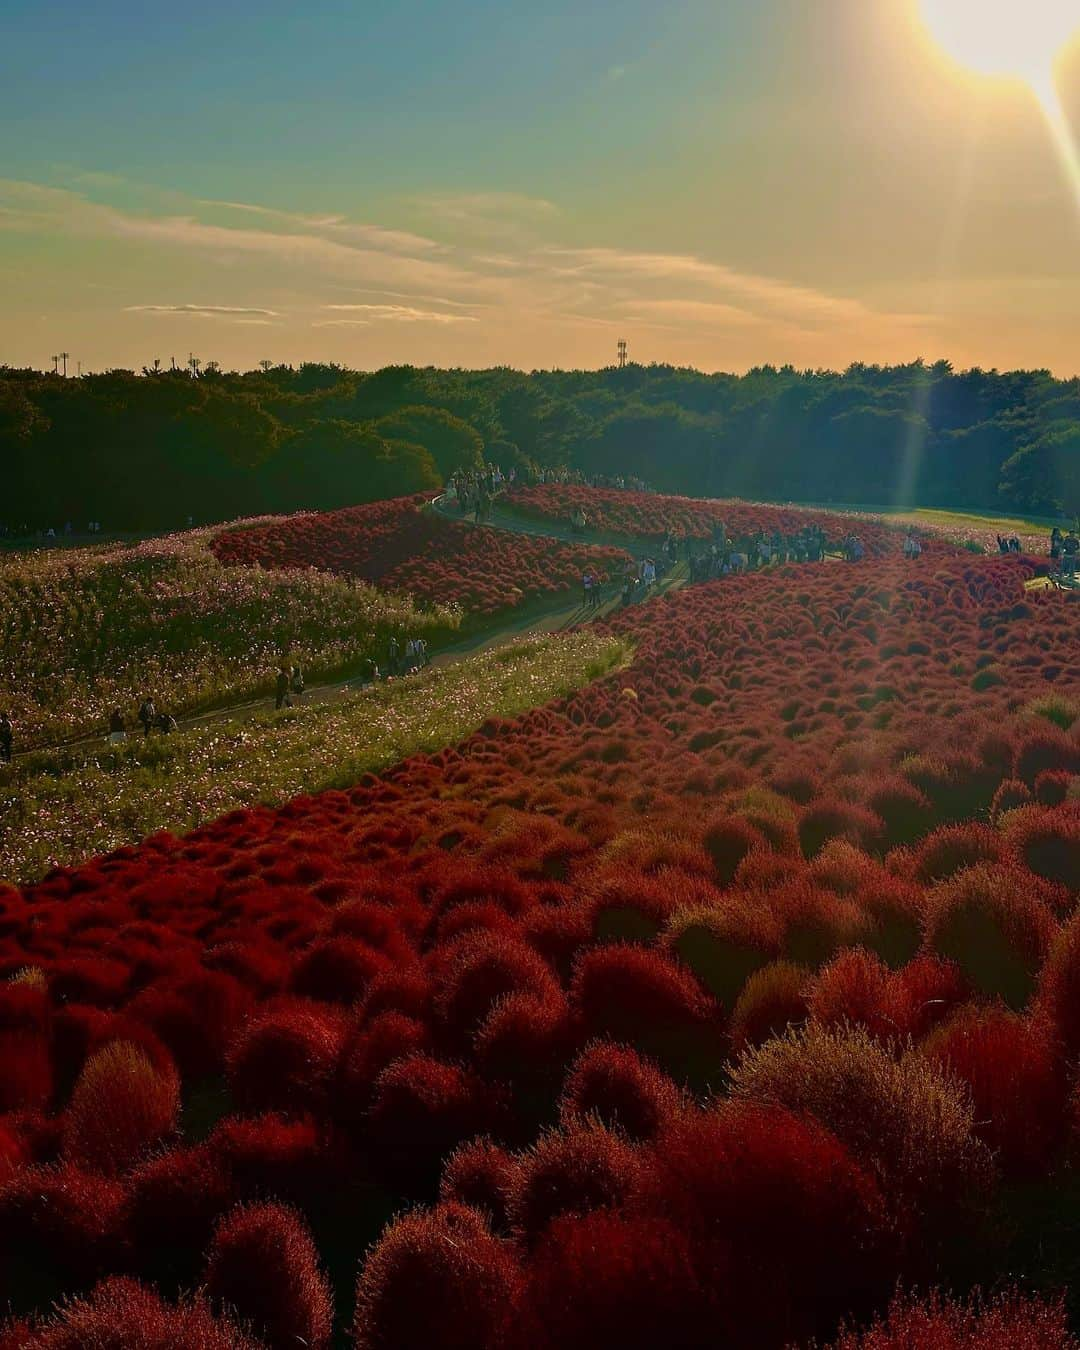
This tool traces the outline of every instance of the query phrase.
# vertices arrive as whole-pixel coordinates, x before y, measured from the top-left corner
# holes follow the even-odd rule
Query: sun
[[[1056,59],[1080,27],[1080,8],[1075,0],[919,0],[926,25],[941,47],[957,62],[984,75],[1020,78],[1041,88],[1051,79]]]

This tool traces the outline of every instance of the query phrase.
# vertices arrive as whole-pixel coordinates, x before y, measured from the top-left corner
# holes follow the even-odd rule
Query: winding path
[[[558,633],[610,614],[620,605],[617,595],[611,595],[599,606],[590,610],[579,599],[569,600],[565,591],[539,603],[504,613],[497,623],[468,634],[459,641],[446,644],[432,654],[430,666],[435,668],[451,665],[507,641],[533,634]],[[491,519],[481,525],[463,520],[460,511],[451,508],[444,494],[432,500],[427,509],[472,528],[504,530],[508,532],[575,543],[615,542],[629,550],[641,550],[644,540],[604,535],[603,540],[574,534],[569,528],[537,520],[528,520],[496,506]],[[275,698],[271,696],[244,699],[177,718],[179,730],[191,730],[275,710]],[[364,687],[366,682],[359,676],[307,684],[299,706],[315,705],[335,701],[341,694]],[[107,748],[106,735],[91,735],[16,751],[16,761],[32,754],[65,750],[76,753]],[[679,588],[688,582],[687,564],[681,561],[653,588],[651,598]],[[142,732],[129,733],[128,744],[138,741]]]

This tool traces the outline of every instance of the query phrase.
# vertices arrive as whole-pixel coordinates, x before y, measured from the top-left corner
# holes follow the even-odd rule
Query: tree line
[[[0,365],[0,527],[35,529],[100,519],[108,530],[170,528],[191,518],[200,523],[259,513],[335,507],[437,488],[451,470],[479,465],[569,467],[588,473],[635,475],[668,492],[845,504],[1002,509],[1057,516],[1080,510],[1080,379],[1056,380],[1048,371],[954,371],[948,362],[888,367],[855,365],[843,372],[762,367],[739,376],[658,365],[587,371],[532,372],[389,367],[369,374],[318,362],[228,373],[211,366],[196,377],[179,370],[110,371],[77,379]]]

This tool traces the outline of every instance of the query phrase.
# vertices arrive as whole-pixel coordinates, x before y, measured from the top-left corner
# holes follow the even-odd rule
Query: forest
[[[761,367],[740,376],[655,365],[583,371],[450,370],[402,366],[365,373],[327,364],[269,365],[243,373],[223,372],[211,363],[194,379],[186,369],[114,370],[77,379],[0,365],[0,531],[10,534],[99,520],[106,531],[160,529],[270,512],[333,508],[436,488],[450,471],[486,460],[508,467],[565,466],[590,474],[632,474],[667,492],[853,505],[950,507],[1074,515],[1080,508],[1080,379],[1057,380],[1048,371],[956,371],[946,362],[888,367],[855,365],[842,372]]]

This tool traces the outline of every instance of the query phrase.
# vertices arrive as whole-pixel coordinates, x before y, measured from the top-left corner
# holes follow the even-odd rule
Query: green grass
[[[581,632],[565,636],[525,639],[410,678],[341,694],[339,700],[228,722],[92,753],[52,751],[28,755],[0,773],[0,868],[8,881],[30,882],[54,865],[72,863],[140,839],[162,828],[182,833],[235,808],[261,803],[278,805],[297,795],[353,785],[364,773],[380,770],[414,753],[434,751],[463,739],[490,717],[509,717],[570,692],[618,667],[630,654],[622,641]]]

